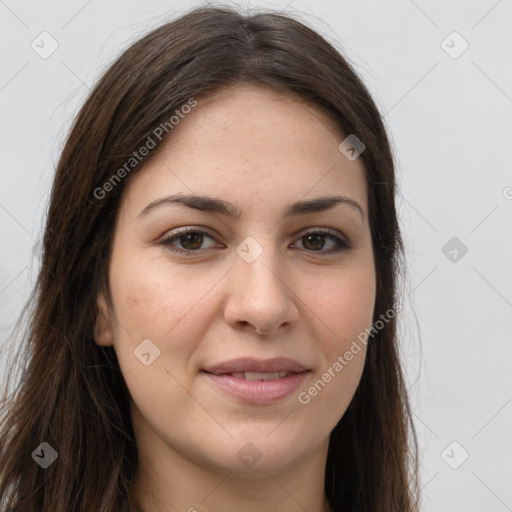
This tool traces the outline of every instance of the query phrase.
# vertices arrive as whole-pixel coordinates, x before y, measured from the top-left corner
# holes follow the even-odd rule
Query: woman
[[[264,13],[245,16],[230,8],[198,8],[160,27],[129,47],[100,79],[77,116],[58,163],[47,219],[41,268],[34,294],[26,343],[29,359],[17,392],[4,398],[0,443],[0,504],[12,512],[230,510],[410,512],[418,508],[416,445],[407,396],[396,347],[396,288],[402,245],[394,202],[395,185],[393,159],[382,120],[368,92],[347,61],[317,33],[283,14]]]

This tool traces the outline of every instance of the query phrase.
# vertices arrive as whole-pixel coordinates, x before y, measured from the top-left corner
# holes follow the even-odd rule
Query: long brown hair
[[[113,347],[100,347],[94,342],[92,329],[98,314],[96,297],[101,290],[109,300],[108,265],[119,202],[129,175],[105,191],[104,185],[151,136],[159,147],[164,141],[154,137],[155,128],[168,122],[173,113],[192,98],[200,99],[227,85],[254,84],[297,95],[319,108],[347,134],[354,134],[367,146],[361,156],[366,168],[371,236],[375,258],[377,287],[374,320],[397,303],[397,280],[403,270],[403,247],[395,206],[395,173],[392,153],[382,118],[369,93],[345,57],[316,32],[290,16],[277,13],[244,13],[230,7],[199,7],[149,33],[124,51],[102,76],[77,115],[58,162],[46,222],[39,276],[24,313],[27,327],[16,362],[21,373],[15,389],[4,391],[0,427],[0,508],[14,512],[106,512],[140,510],[131,496],[131,483],[137,468],[137,455],[129,411],[129,397]],[[362,512],[413,512],[419,508],[418,471],[416,438],[397,347],[396,317],[391,319],[368,341],[366,361],[360,384],[347,410],[331,434],[325,474],[325,492],[332,509]],[[30,455],[44,441],[58,452],[58,461],[43,470]]]

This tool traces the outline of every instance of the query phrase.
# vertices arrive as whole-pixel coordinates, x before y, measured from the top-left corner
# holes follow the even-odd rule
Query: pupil
[[[323,239],[322,239],[324,235],[318,234],[311,234],[305,236],[307,242],[304,246],[309,249],[320,249],[323,247],[324,243]],[[313,247],[308,247],[309,243],[312,239],[313,241]]]
[[[189,233],[181,236],[181,242],[185,249],[187,249],[191,250],[200,248],[200,247],[202,243],[202,235],[198,233]],[[186,246],[190,242],[192,242],[192,248],[190,245]],[[195,239],[195,244],[194,242]]]

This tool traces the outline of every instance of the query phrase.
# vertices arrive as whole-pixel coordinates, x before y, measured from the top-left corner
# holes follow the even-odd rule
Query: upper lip
[[[298,373],[309,370],[304,366],[294,359],[283,357],[279,357],[271,359],[261,360],[253,358],[241,358],[229,360],[216,365],[205,367],[204,371],[217,375],[236,373],[254,372],[259,373],[272,373],[284,371]]]

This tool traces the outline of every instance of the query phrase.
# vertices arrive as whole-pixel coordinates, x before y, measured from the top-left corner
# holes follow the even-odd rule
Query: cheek
[[[171,272],[167,273],[155,266],[145,262],[119,258],[114,260],[111,270],[111,282],[112,298],[115,305],[114,344],[117,355],[125,376],[131,375],[131,380],[145,368],[144,363],[151,362],[150,369],[153,376],[161,364],[166,351],[163,340],[173,338],[170,334],[173,328],[178,325],[184,314],[183,309],[186,303],[183,296],[175,297],[175,286]],[[142,356],[148,352],[151,356]],[[179,350],[173,353],[178,354]]]
[[[143,253],[138,257],[119,259],[117,266],[112,265],[111,278],[113,299],[116,306],[116,313],[120,321],[124,321],[126,330],[135,335],[162,337],[176,326],[187,314],[200,299],[202,290],[208,283],[200,283],[196,280],[189,279],[185,272],[177,271],[171,263],[148,259]]]
[[[323,355],[321,367],[317,369],[317,378],[298,397],[299,403],[310,409],[310,414],[318,414],[323,416],[327,425],[331,428],[338,422],[348,406],[359,383],[364,366],[366,351],[364,336],[371,324],[375,300],[375,278],[371,266],[351,267],[350,272],[340,272],[336,279],[323,279],[318,286],[305,288],[304,292],[305,302],[325,335],[316,337]]]
[[[202,333],[194,329],[203,328],[203,324],[192,320],[200,308],[194,306],[201,295],[199,289],[185,282],[183,276],[160,265],[136,263],[120,265],[112,273],[112,296],[116,309],[116,321],[114,341],[115,349],[125,381],[133,401],[145,417],[153,417],[158,410],[158,416],[164,423],[173,421],[171,412],[177,409],[187,411],[186,406],[190,405],[190,397],[185,390],[189,385],[186,369],[188,359],[195,349]]]
[[[141,363],[136,356],[142,343],[149,339],[155,346],[149,345],[158,356],[150,367],[152,371],[159,368],[166,369],[185,383],[190,377],[186,372],[188,360],[204,337],[210,325],[210,317],[216,312],[209,301],[204,299],[219,280],[219,275],[210,273],[198,279],[198,273],[191,268],[177,271],[175,267],[167,261],[145,259],[141,256],[137,258],[126,258],[117,260],[111,271],[111,284],[113,301],[116,306],[115,314],[116,318],[114,341],[115,349],[124,372],[138,374],[141,370]]]
[[[324,348],[327,352],[343,350],[354,339],[371,325],[376,295],[375,278],[371,268],[359,268],[352,268],[346,272],[341,272],[334,278],[326,278],[316,282],[316,286],[308,286],[303,293],[304,301],[319,323],[326,327],[326,342]]]

